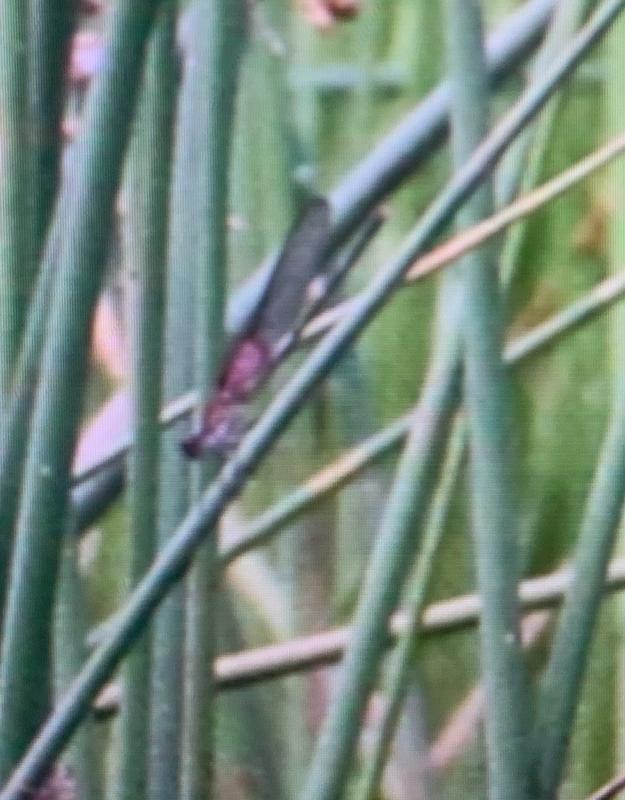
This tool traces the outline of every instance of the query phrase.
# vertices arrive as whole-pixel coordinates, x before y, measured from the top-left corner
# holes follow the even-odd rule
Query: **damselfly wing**
[[[237,444],[246,428],[246,406],[252,396],[268,378],[279,360],[281,342],[295,323],[307,299],[307,290],[325,266],[331,220],[331,208],[326,200],[318,198],[311,201],[290,232],[260,299],[246,326],[233,344],[225,360],[215,392],[205,408],[200,429],[182,443],[188,457],[198,458],[210,451],[226,452]]]

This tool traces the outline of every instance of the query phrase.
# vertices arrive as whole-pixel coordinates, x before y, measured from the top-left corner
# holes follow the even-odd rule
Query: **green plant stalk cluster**
[[[166,402],[190,390],[193,379],[193,348],[188,345],[193,341],[194,323],[194,293],[192,244],[188,229],[192,214],[190,204],[194,153],[190,153],[186,145],[186,130],[181,121],[181,97],[178,93],[175,127],[167,255],[163,392]],[[150,748],[148,760],[148,800],[168,800],[179,796],[180,782],[184,668],[184,635],[185,587],[180,583],[167,597],[155,617],[152,632]],[[180,442],[187,430],[186,420],[182,420],[161,434],[160,448],[157,547],[159,553],[168,546],[173,532],[188,511],[191,500],[190,466],[180,447]],[[187,63],[183,56],[183,71]]]
[[[235,540],[224,543],[220,549],[220,569],[224,570],[238,557],[265,544],[292,520],[304,512],[326,494],[335,492],[359,475],[370,465],[393,449],[401,444],[410,430],[414,410],[396,420],[343,454],[339,459],[312,476],[303,484],[255,518],[247,522]],[[524,334],[510,341],[504,351],[504,363],[509,367],[515,366],[526,359],[556,345],[564,338],[582,326],[590,322],[621,299],[625,293],[625,275],[620,274],[604,281],[584,296]]]
[[[467,234],[461,234],[424,257],[424,261],[416,261],[415,268],[427,262],[427,269],[420,268],[408,274],[412,281],[420,280],[455,260],[453,252],[448,249],[453,242],[462,244],[461,252],[465,253],[494,237],[513,223],[517,222],[543,206],[622,154],[625,149],[625,137],[619,136],[541,187],[521,197],[488,220],[475,226]],[[101,459],[72,475],[72,484],[77,496],[74,504],[77,509],[83,507],[78,516],[98,514],[97,510],[89,510],[89,497],[93,492],[88,482],[96,476],[106,485],[109,471],[113,480],[118,475],[117,483],[121,482],[121,475],[114,468],[121,458],[132,446],[132,436],[120,438]],[[610,301],[614,293],[618,294],[619,277],[599,285],[571,307],[572,315],[591,313],[596,306]],[[189,414],[197,402],[197,393],[190,392],[169,403],[161,413],[161,424],[166,427]],[[349,310],[350,302],[337,305],[332,313],[321,315],[307,327],[304,338],[315,338],[320,332],[325,331]],[[347,269],[374,231],[377,222],[372,218],[371,224],[363,229],[360,236],[341,257],[341,269]],[[507,287],[512,273],[508,271],[502,279],[503,289]],[[539,325],[534,333],[540,339],[546,334]],[[517,345],[525,347],[529,344],[523,336]],[[510,252],[505,244],[502,259]],[[293,333],[293,347],[297,342],[297,334]],[[80,532],[81,520],[77,519],[77,532]],[[555,321],[556,327],[560,324],[557,315]],[[354,374],[351,379],[357,380],[358,376]],[[87,499],[82,501],[83,491]],[[444,258],[439,257],[444,251]]]
[[[243,553],[266,542],[278,528],[288,523],[325,492],[338,490],[346,480],[356,475],[370,463],[401,441],[410,428],[411,416],[406,414],[346,454],[338,462],[321,471],[328,474],[328,479],[314,478],[282,499],[256,519],[247,523],[235,541],[229,543],[222,549],[222,560],[225,565]],[[555,343],[560,337],[600,312],[622,295],[623,278],[617,275],[601,284],[565,309],[508,344],[504,350],[504,361],[511,365],[525,357]],[[526,226],[522,223],[509,231],[502,252],[502,262],[508,268],[502,269],[501,279],[504,291],[508,288],[516,261],[516,254]],[[504,201],[511,197],[522,173],[519,168],[525,161],[524,148],[514,148],[502,163],[501,170],[511,172],[505,178]],[[560,19],[556,36],[548,36],[541,52],[540,63],[549,63],[571,37],[574,31]],[[537,134],[538,142],[531,154],[530,179],[524,178],[524,187],[529,191],[540,175],[536,164],[543,159],[534,155],[536,149],[542,154],[544,140],[553,123],[551,114],[548,119],[543,118]],[[577,15],[570,5],[563,12],[570,24],[579,19],[586,4],[584,0],[577,5]],[[524,146],[528,145],[528,137],[524,137]]]
[[[350,641],[342,662],[341,670],[301,796],[305,800],[329,800],[340,796],[345,786],[359,733],[363,711],[377,675],[380,660],[386,648],[388,619],[397,605],[403,584],[413,562],[421,540],[421,529],[438,471],[439,454],[443,451],[449,422],[458,400],[460,376],[457,366],[458,337],[450,336],[436,339],[440,349],[434,358],[400,463],[380,522],[360,599],[354,616]]]
[[[350,316],[339,324],[321,343],[285,388],[276,398],[197,505],[191,510],[119,615],[116,627],[107,640],[93,655],[0,794],[1,800],[17,798],[24,783],[34,781],[62,746],[70,732],[86,712],[90,700],[146,623],[149,616],[176,580],[182,576],[203,536],[215,523],[226,502],[239,492],[246,478],[300,406],[310,389],[327,373],[346,346],[352,341],[399,284],[415,255],[423,250],[435,235],[478,185],[509,143],[536,113],[563,79],[608,28],[625,3],[625,0],[608,0],[576,37],[571,46],[545,74],[541,82],[524,93],[519,102],[480,147],[461,172],[454,177],[408,238],[399,256],[387,265],[373,282]]]
[[[9,563],[32,412],[42,351],[46,337],[50,301],[58,274],[62,247],[69,237],[70,226],[83,242],[91,243],[95,249],[103,250],[102,237],[106,235],[106,219],[110,218],[118,171],[124,148],[125,130],[129,124],[134,93],[133,72],[128,81],[118,78],[127,68],[131,70],[135,51],[132,47],[122,51],[122,57],[114,69],[102,71],[90,93],[82,133],[67,155],[64,181],[60,189],[42,255],[38,278],[29,308],[11,394],[3,408],[0,425],[0,607],[4,606],[7,567]],[[116,57],[118,42],[110,42],[111,59]],[[92,131],[110,131],[110,136],[95,135]],[[120,30],[117,35],[123,40],[128,33]],[[158,0],[153,0],[149,7],[158,5]],[[140,14],[142,8],[138,5],[135,13]]]
[[[69,472],[81,407],[81,395],[87,359],[88,327],[101,282],[105,260],[108,229],[142,65],[145,45],[157,3],[133,0],[116,5],[109,40],[111,66],[94,85],[86,111],[85,132],[76,147],[76,173],[59,205],[68,215],[56,225],[63,228],[63,239],[42,360],[25,470],[1,650],[0,681],[0,780],[5,780],[33,738],[48,710],[50,669],[49,656],[53,598],[69,488]]]
[[[2,420],[2,437],[0,449],[0,569],[8,563],[32,403],[40,354],[44,338],[48,299],[52,290],[60,244],[63,234],[65,213],[58,209],[44,253],[41,275],[30,311],[22,349],[16,371],[16,391]],[[346,210],[338,214],[338,219],[357,218],[356,210],[363,202],[369,208],[381,197],[376,186],[384,186],[384,193],[395,186],[406,175],[408,164],[419,164],[441,140],[446,128],[448,108],[448,90],[441,85],[403,122],[389,136],[385,146],[380,146],[341,182],[333,194],[339,208],[347,202]],[[537,41],[551,13],[554,0],[530,0],[495,32],[490,43],[492,79],[495,84],[509,73]],[[119,492],[122,482],[119,472],[110,469],[106,475],[97,478],[76,497],[76,518],[79,529],[90,523]],[[245,287],[237,294],[236,303],[237,313],[228,316],[242,319],[259,292],[259,281],[255,280],[249,288]],[[0,577],[0,598],[4,597],[4,573]],[[341,224],[340,229],[348,231],[348,226]],[[98,172],[92,171],[86,174],[94,177]],[[71,206],[71,197],[65,200]]]
[[[448,87],[443,83],[418,105],[405,121],[399,123],[372,155],[366,157],[333,189],[332,196],[350,204],[337,218],[338,226],[337,241],[348,235],[350,227],[339,220],[357,217],[356,207],[372,208],[381,196],[378,192],[380,183],[389,191],[394,188],[405,178],[410,163],[419,166],[443,140],[447,125],[449,105]],[[493,87],[506,78],[519,62],[535,45],[550,17],[554,0],[531,0],[514,13],[488,38],[489,68]],[[76,509],[76,528],[81,530],[97,518],[119,493],[124,481],[121,468],[106,469],[106,474],[97,476],[73,495]],[[247,317],[268,273],[266,267],[235,293],[228,308],[227,327],[235,331]],[[10,469],[0,469],[0,543],[2,543],[2,521],[14,495],[3,476],[19,473],[15,452],[8,458],[0,447],[0,463],[12,465]],[[16,433],[5,437],[9,443],[19,442],[22,437],[9,424],[8,429]],[[11,414],[11,421],[19,425],[25,415]],[[38,295],[48,296],[43,290]],[[358,175],[369,177],[361,180]],[[22,370],[22,376],[30,374]]]
[[[425,540],[432,543],[432,548],[424,546],[424,554],[419,563],[419,573],[415,580],[417,599],[410,604],[408,630],[401,638],[391,664],[388,706],[384,713],[372,746],[372,756],[364,773],[360,789],[362,797],[372,798],[376,792],[393,736],[410,675],[410,665],[415,647],[423,604],[424,591],[419,595],[422,560],[434,550],[436,541],[436,526],[433,533],[429,524]],[[498,175],[498,195],[504,203],[512,197],[520,183],[526,192],[535,186],[540,175],[547,143],[551,134],[561,99],[559,94],[547,106],[535,131],[531,128],[520,137],[503,159]],[[592,2],[582,2],[558,5],[544,42],[532,66],[532,79],[539,77],[541,69],[549,63],[578,27]],[[500,279],[505,290],[511,282],[527,227],[525,221],[508,231],[500,261]],[[534,353],[535,346],[559,326],[557,316],[506,349],[507,363],[527,354],[525,348]],[[458,477],[467,435],[466,421],[462,418],[457,418],[448,457],[452,459],[456,441],[459,455],[453,462],[449,472],[444,471],[442,482],[453,486]],[[451,501],[452,493],[451,488],[435,518],[443,519]]]
[[[434,563],[444,534],[452,498],[456,487],[464,455],[466,440],[466,422],[463,416],[456,416],[449,438],[446,456],[441,469],[441,476],[427,515],[425,530],[414,577],[411,582],[407,601],[408,623],[392,655],[385,682],[387,687],[388,703],[379,726],[375,732],[371,748],[372,753],[365,766],[359,787],[358,800],[374,800],[401,713],[408,689],[414,654],[419,643],[417,638],[420,632],[422,613],[424,609]]]
[[[539,687],[535,756],[540,787],[540,797],[546,800],[554,794],[562,778],[586,666],[599,611],[605,576],[618,534],[625,494],[625,406],[623,402],[624,374],[621,362],[622,350],[623,313],[620,309],[612,315],[613,391],[611,412],[591,486],[573,556],[573,580],[560,614],[549,659]],[[609,127],[620,130],[623,123],[619,68],[622,64],[623,20],[617,22],[610,46],[610,70],[607,86]],[[617,198],[617,209],[612,228],[612,258],[614,263],[623,251],[623,224]],[[618,168],[611,177],[616,187],[622,170]]]

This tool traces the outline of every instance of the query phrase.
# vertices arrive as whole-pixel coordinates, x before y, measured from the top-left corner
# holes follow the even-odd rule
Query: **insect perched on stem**
[[[247,407],[253,395],[266,381],[278,365],[297,345],[303,328],[310,318],[322,308],[381,224],[383,218],[380,212],[373,214],[346,253],[328,267],[326,263],[331,227],[331,209],[326,199],[316,198],[310,202],[292,229],[257,305],[243,331],[237,336],[224,361],[215,391],[204,409],[199,430],[183,441],[183,449],[190,458],[199,458],[210,452],[225,454],[238,444],[247,427]]]

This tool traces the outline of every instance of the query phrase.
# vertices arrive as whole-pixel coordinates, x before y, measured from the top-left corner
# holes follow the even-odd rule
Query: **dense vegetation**
[[[444,0],[263,0],[82,0],[3,0],[0,9],[0,800],[33,797],[134,800],[291,798],[561,800],[586,797],[624,769],[624,561],[618,556],[625,483],[625,221],[624,0]],[[301,329],[266,383],[233,399],[222,366],[239,334],[257,346],[269,318],[281,337],[297,323]],[[181,447],[217,387],[236,428],[243,408],[247,429],[225,453],[191,461]],[[296,283],[295,268],[317,246],[322,274],[345,264],[348,276],[320,311],[302,316],[314,294]],[[292,263],[280,251],[314,215],[323,219]],[[617,785],[594,798],[617,796]]]

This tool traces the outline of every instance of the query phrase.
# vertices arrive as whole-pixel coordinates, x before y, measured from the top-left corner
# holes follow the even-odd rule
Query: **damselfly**
[[[332,222],[330,204],[324,199],[318,198],[311,201],[290,232],[260,299],[244,329],[236,338],[225,359],[213,396],[205,406],[199,430],[183,441],[183,450],[190,458],[199,458],[211,451],[224,454],[237,445],[247,426],[247,407],[252,397],[297,344],[306,322],[323,307],[382,222],[381,212],[373,214],[346,252],[329,266],[327,257]]]

